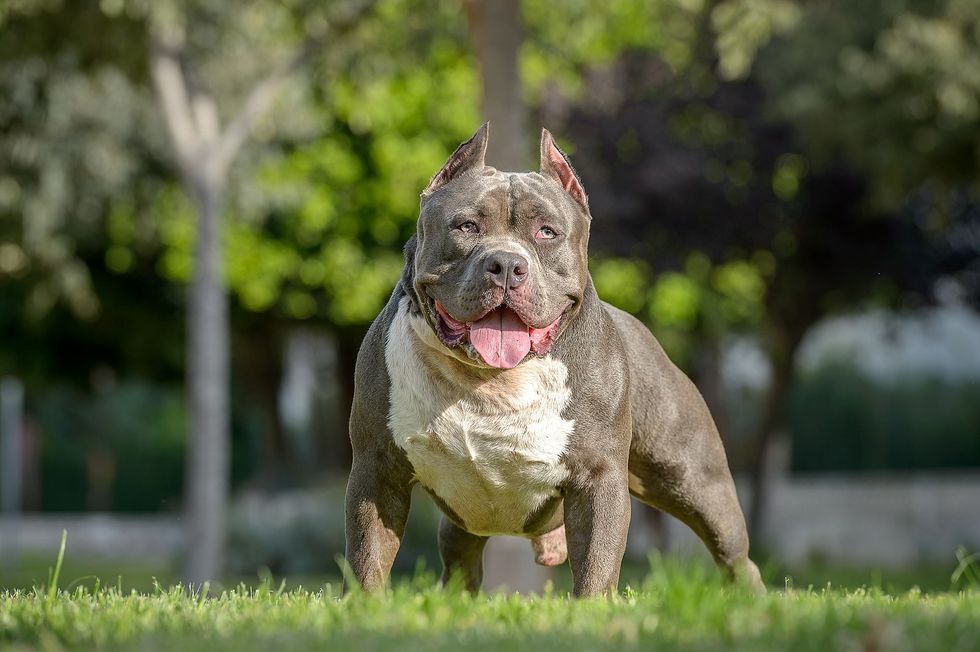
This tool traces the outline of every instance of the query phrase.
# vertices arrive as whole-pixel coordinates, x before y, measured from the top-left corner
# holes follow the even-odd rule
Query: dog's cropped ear
[[[540,171],[542,175],[555,181],[589,213],[588,199],[581,182],[566,156],[558,147],[551,133],[546,129],[542,129]]]
[[[489,122],[485,122],[470,139],[460,144],[444,165],[431,180],[422,193],[423,197],[429,195],[467,171],[476,168],[484,167],[489,133]]]

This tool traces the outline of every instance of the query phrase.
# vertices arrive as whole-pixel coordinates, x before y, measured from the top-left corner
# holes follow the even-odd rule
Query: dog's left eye
[[[467,221],[460,224],[455,228],[465,233],[475,233],[479,231],[478,227],[475,222]]]
[[[558,234],[551,228],[546,226],[539,229],[535,235],[535,239],[539,240],[544,239],[554,239]]]

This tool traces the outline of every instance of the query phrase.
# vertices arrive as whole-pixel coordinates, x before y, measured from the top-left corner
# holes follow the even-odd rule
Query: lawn
[[[66,592],[37,588],[27,591],[9,591],[0,595],[0,649],[26,650],[97,649],[116,650],[358,650],[455,650],[476,649],[544,652],[554,650],[704,649],[747,650],[980,650],[980,592],[975,587],[966,591],[924,594],[916,590],[893,594],[877,589],[778,589],[759,599],[722,583],[711,568],[669,560],[654,561],[646,579],[638,586],[626,587],[619,599],[572,600],[557,590],[540,597],[470,595],[438,588],[428,573],[398,584],[385,596],[354,595],[338,599],[335,585],[308,589],[270,586],[242,587],[203,597],[173,587],[144,594],[80,585]]]

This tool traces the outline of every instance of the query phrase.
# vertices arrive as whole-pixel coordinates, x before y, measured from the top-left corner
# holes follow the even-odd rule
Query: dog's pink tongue
[[[528,327],[523,323],[513,310],[507,307],[502,307],[492,311],[470,326],[470,341],[487,364],[494,367],[508,369],[515,367],[523,360],[530,350],[531,344]]]

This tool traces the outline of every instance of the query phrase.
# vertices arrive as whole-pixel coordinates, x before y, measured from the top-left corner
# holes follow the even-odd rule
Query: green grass
[[[469,595],[436,587],[430,573],[400,582],[384,596],[353,595],[339,600],[335,585],[312,590],[264,585],[257,588],[242,587],[203,598],[178,588],[160,588],[148,594],[82,586],[66,591],[44,587],[0,593],[0,649],[27,650],[91,649],[122,650],[358,650],[504,650],[508,652],[564,650],[698,649],[715,650],[815,650],[858,649],[911,650],[980,650],[980,590],[927,594],[915,590],[895,595],[879,589],[775,590],[761,599],[721,583],[713,569],[668,559],[655,561],[643,584],[625,590],[619,599],[572,600],[556,589],[540,597]]]
[[[799,589],[831,587],[837,589],[879,588],[894,595],[918,588],[925,593],[942,593],[950,590],[956,559],[952,557],[948,564],[923,563],[907,568],[850,567],[815,560],[799,567],[788,567],[772,561],[759,560],[764,575],[772,586],[779,588],[790,587]],[[73,554],[69,545],[64,557],[59,586],[71,590],[77,587],[112,586],[126,593],[133,591],[144,593],[152,592],[158,583],[168,587],[181,579],[177,561],[125,559],[80,556]],[[37,586],[47,586],[53,563],[50,555],[20,555],[15,565],[0,563],[0,591],[18,589],[27,591]],[[288,586],[320,587],[340,582],[340,569],[331,574],[322,573],[275,575],[265,572],[225,577],[217,589],[238,587],[241,583],[253,588],[265,582],[277,586],[284,580]],[[649,563],[629,557],[622,566],[621,585],[642,586],[650,570]],[[559,591],[571,590],[572,580],[567,564],[553,570],[554,586]],[[980,579],[965,577],[955,586],[980,585]],[[707,564],[706,556],[686,560],[690,564]],[[428,560],[429,569],[439,564],[438,560]],[[980,574],[980,563],[973,563],[973,570]],[[399,575],[395,581],[412,578]]]

